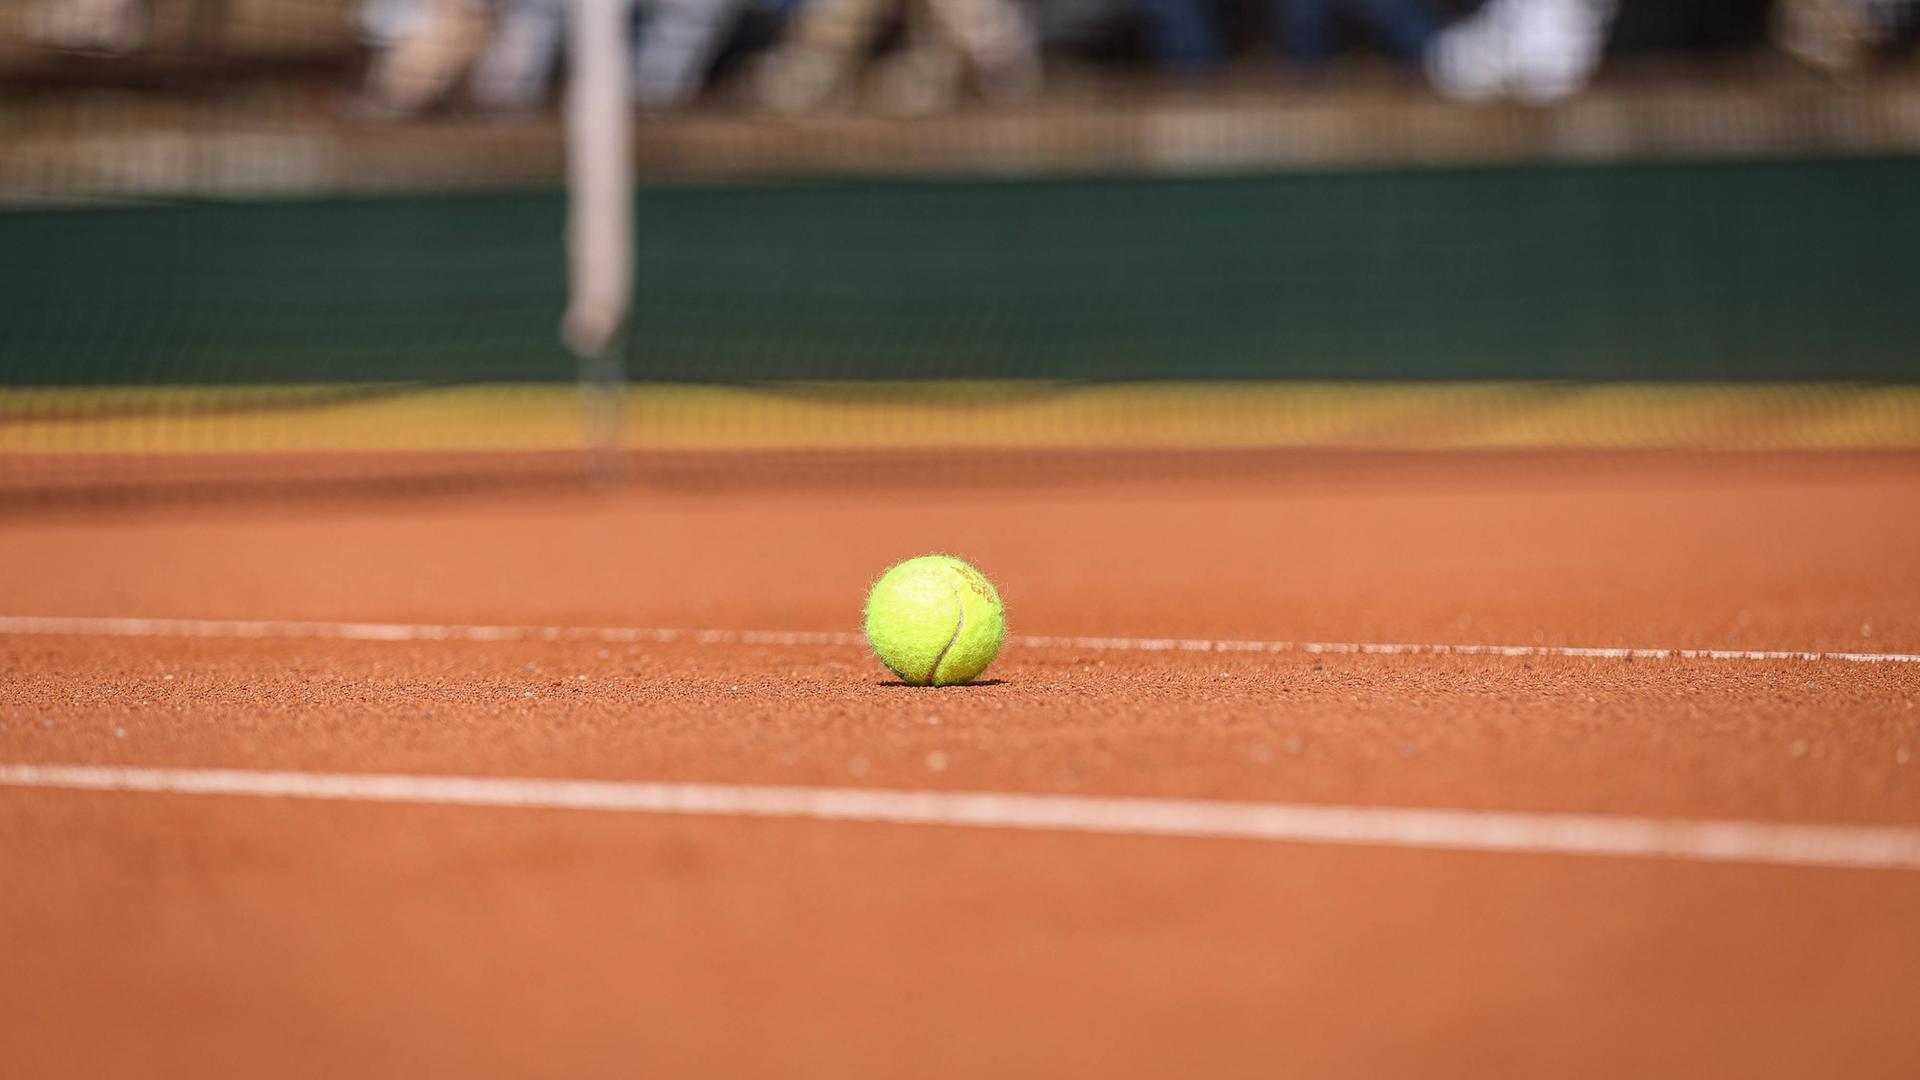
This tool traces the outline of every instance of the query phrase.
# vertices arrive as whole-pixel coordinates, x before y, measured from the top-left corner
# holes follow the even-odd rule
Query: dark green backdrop
[[[1213,179],[1119,178],[1006,181],[857,181],[643,189],[639,194],[638,304],[630,365],[635,378],[714,381],[809,378],[1821,379],[1914,381],[1920,374],[1920,158],[1787,162],[1324,173]],[[571,379],[574,366],[553,342],[564,293],[561,198],[551,192],[21,212],[0,214],[0,381],[14,385]]]

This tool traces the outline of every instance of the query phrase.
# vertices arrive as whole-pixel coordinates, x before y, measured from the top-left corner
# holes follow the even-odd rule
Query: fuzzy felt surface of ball
[[[995,658],[1005,635],[1005,612],[997,590],[985,576],[964,561],[948,555],[934,554],[909,559],[888,569],[870,590],[865,607],[865,634],[876,656],[905,683],[922,686],[943,686],[967,682],[979,676]]]

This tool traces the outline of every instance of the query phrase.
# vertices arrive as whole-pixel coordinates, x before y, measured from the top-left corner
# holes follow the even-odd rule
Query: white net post
[[[610,477],[617,462],[625,403],[622,345],[631,308],[633,281],[633,160],[631,144],[629,0],[573,0],[568,32],[571,75],[566,98],[566,146],[569,207],[567,231],[571,291],[562,326],[563,341],[578,359],[583,395],[585,434],[603,478]]]

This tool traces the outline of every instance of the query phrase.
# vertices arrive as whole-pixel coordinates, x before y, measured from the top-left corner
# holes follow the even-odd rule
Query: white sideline
[[[745,817],[1240,840],[1864,869],[1920,870],[1920,828],[1767,823],[1761,822],[1140,798],[693,783],[664,783],[23,764],[0,764],[0,786],[466,806],[608,811],[629,813]]]
[[[67,617],[0,615],[0,635],[93,635],[143,637],[286,639],[302,638],[377,641],[587,641],[608,643],[673,642],[775,646],[842,646],[863,644],[863,636],[851,632],[704,630],[689,629],[144,618]],[[1619,659],[1686,659],[1772,661],[1837,661],[1867,663],[1920,664],[1920,654],[1829,651],[1633,648],[1588,646],[1310,642],[1202,639],[1011,635],[1007,643],[1018,647],[1075,649],[1093,651],[1186,651],[1393,655],[1445,655]]]

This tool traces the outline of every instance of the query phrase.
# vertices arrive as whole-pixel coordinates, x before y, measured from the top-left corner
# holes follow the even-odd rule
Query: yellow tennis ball
[[[984,671],[996,656],[1005,635],[1004,609],[995,587],[978,571],[958,558],[935,554],[909,559],[890,568],[871,589],[865,607],[865,634],[877,657],[906,683],[925,686],[950,685],[969,681]]]

